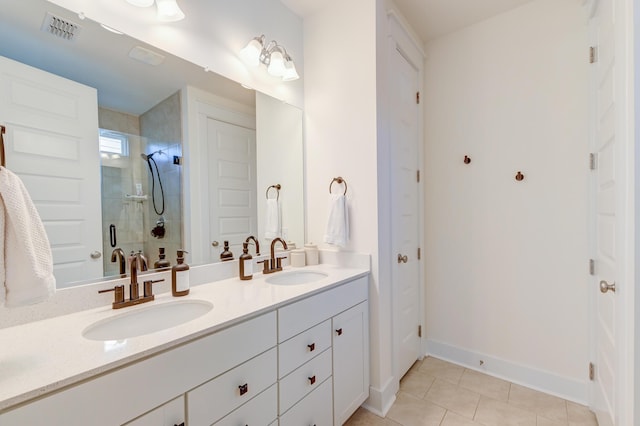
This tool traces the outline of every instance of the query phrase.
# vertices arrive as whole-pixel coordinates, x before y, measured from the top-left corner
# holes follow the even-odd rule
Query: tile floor
[[[503,426],[598,426],[595,417],[586,407],[468,369],[432,357],[428,357],[413,366],[401,381],[396,401],[385,418],[381,418],[361,408],[347,421],[346,426]]]

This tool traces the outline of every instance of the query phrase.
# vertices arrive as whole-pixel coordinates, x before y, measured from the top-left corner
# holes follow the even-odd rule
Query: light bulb
[[[267,70],[270,75],[278,77],[282,77],[285,71],[284,58],[281,52],[276,50],[271,53],[270,58],[270,62]]]
[[[158,20],[165,22],[173,22],[181,20],[185,18],[185,15],[180,8],[175,0],[156,0],[157,12],[157,16]]]
[[[295,67],[295,65],[291,59],[290,58],[284,63],[285,69],[282,79],[283,79],[283,81],[293,81],[299,79],[299,76]]]
[[[240,56],[244,62],[253,67],[257,67],[260,63],[259,59],[262,51],[263,45],[259,38],[253,38],[240,52]]]

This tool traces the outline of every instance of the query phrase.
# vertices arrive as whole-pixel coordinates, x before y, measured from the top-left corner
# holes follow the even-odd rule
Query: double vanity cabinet
[[[368,278],[364,273],[355,278],[322,288],[243,317],[232,325],[168,348],[31,401],[0,414],[0,425],[67,425],[196,426],[207,425],[226,426],[247,425],[314,426],[343,424],[366,399],[369,391]],[[74,348],[69,348],[70,358]]]

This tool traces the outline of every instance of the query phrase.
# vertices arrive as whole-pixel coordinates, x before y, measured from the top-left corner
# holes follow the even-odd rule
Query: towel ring
[[[279,192],[281,188],[281,185],[279,184],[275,184],[277,185],[272,185],[267,188],[266,193],[266,198],[269,199],[269,192],[271,188],[273,188],[275,189],[277,193],[276,200],[279,200]]]
[[[329,189],[329,193],[332,193],[332,186],[334,182],[337,182],[339,184],[344,184],[345,189],[344,190],[344,195],[346,195],[347,191],[347,184],[345,180],[341,177],[336,177],[331,181]]]

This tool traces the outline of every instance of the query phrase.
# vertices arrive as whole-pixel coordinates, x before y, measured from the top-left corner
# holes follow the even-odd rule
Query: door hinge
[[[589,156],[589,166],[590,170],[596,170],[597,166],[597,154],[595,153],[590,153]]]
[[[420,92],[417,92],[416,95],[416,104],[420,104]]]
[[[593,381],[594,379],[595,381],[595,366],[593,363],[589,363],[589,380]]]
[[[595,46],[590,46],[589,49],[589,63],[592,64],[596,62],[597,62],[597,47]]]
[[[422,327],[420,324],[418,327],[418,337],[422,337]]]
[[[417,170],[416,176],[418,184],[420,181],[420,170]]]
[[[593,259],[589,259],[589,274],[591,275],[595,275],[595,260]]]
[[[417,259],[420,260],[421,260],[421,248],[418,248],[417,255]]]

